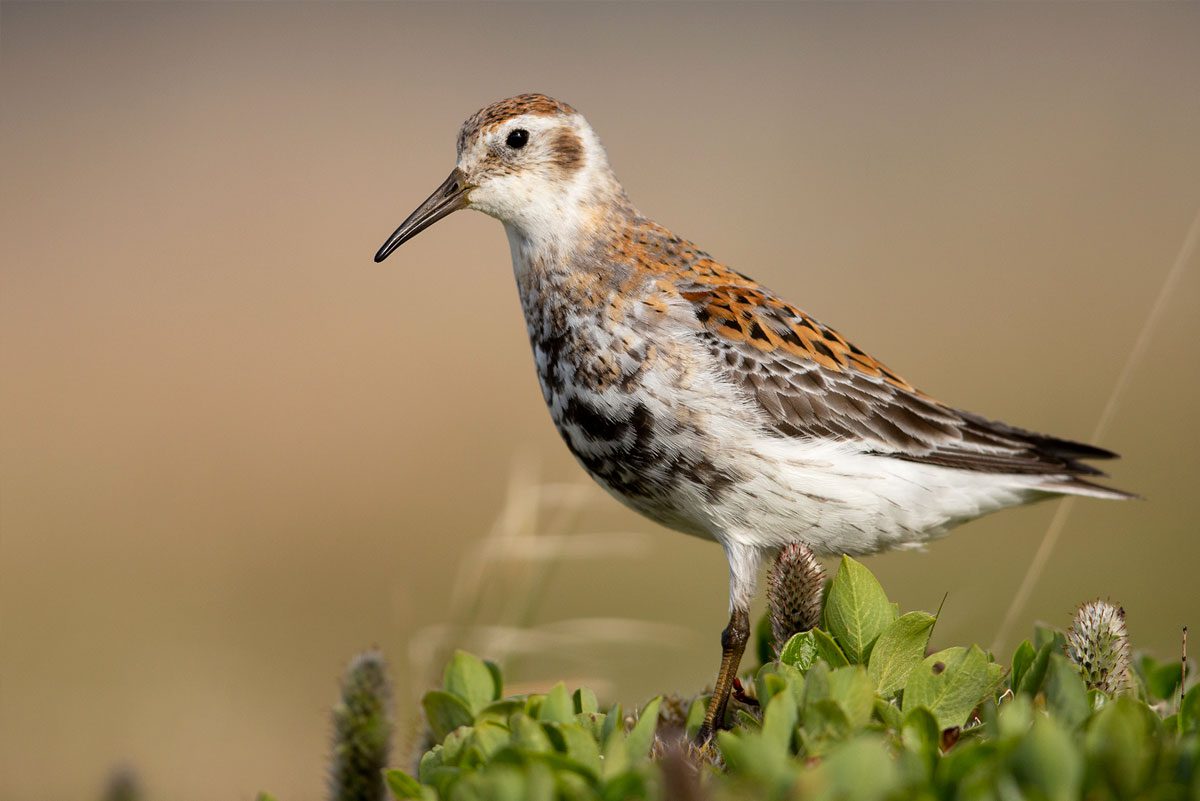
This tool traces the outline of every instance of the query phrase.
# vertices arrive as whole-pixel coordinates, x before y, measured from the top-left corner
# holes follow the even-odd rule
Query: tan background
[[[328,710],[342,663],[371,642],[390,655],[405,713],[424,679],[413,670],[409,645],[418,628],[447,621],[447,588],[500,511],[515,455],[522,452],[549,481],[583,482],[551,428],[535,384],[500,225],[480,215],[459,214],[375,267],[372,252],[451,167],[457,125],[480,105],[520,91],[543,90],[583,109],[606,142],[618,173],[641,209],[840,329],[935,396],[992,416],[1066,436],[1088,438],[1200,203],[1200,4],[667,6],[571,5],[4,4],[0,12],[2,87],[2,529],[0,541],[0,798],[93,798],[114,763],[134,764],[154,799],[248,799],[261,787],[288,801],[320,797]],[[1123,601],[1137,643],[1173,656],[1181,623],[1200,624],[1197,586],[1200,443],[1200,263],[1192,258],[1103,443],[1123,453],[1113,482],[1149,496],[1145,503],[1079,503],[1019,629],[1042,617],[1063,625],[1075,603],[1099,595]],[[575,533],[643,532],[642,549],[558,563],[527,599],[534,625],[581,617],[632,618],[673,627],[652,646],[596,637],[515,662],[515,679],[534,684],[562,674],[607,681],[608,696],[634,703],[659,690],[697,688],[711,677],[726,602],[724,564],[716,547],[655,529],[603,498],[592,499]],[[949,593],[937,640],[990,642],[1055,507],[1049,503],[977,522],[925,552],[868,560],[903,606],[933,608]]]

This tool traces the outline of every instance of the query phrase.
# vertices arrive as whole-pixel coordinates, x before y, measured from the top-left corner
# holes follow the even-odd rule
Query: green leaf
[[[1034,715],[1033,702],[1029,697],[1022,695],[1016,695],[1011,699],[1000,706],[996,719],[996,725],[997,739],[1006,743],[1016,741],[1025,736],[1031,727]]]
[[[1180,664],[1175,662],[1157,663],[1147,659],[1143,661],[1148,663],[1145,668],[1145,686],[1152,698],[1159,700],[1174,700],[1177,694],[1182,672]]]
[[[1049,644],[1055,652],[1063,652],[1066,645],[1066,641],[1065,636],[1062,631],[1041,624],[1035,625],[1035,632],[1033,644],[1036,649],[1040,650]]]
[[[644,799],[648,797],[648,792],[645,779],[640,772],[632,770],[613,775],[610,780],[606,781],[602,789],[601,801],[629,801],[633,799]],[[550,801],[549,797],[546,801]]]
[[[1020,797],[1031,798],[1044,798],[1050,801],[1073,801],[1081,797],[1084,769],[1083,758],[1070,735],[1050,717],[1038,715],[1027,736],[1023,737],[1009,758],[1010,770],[1023,791]]]
[[[457,728],[449,734],[442,743],[441,757],[443,765],[455,766],[459,764],[472,731],[472,727],[465,726]]]
[[[767,704],[763,719],[762,730],[763,741],[770,744],[774,748],[786,753],[790,753],[792,740],[797,720],[797,708],[790,694],[784,693],[774,698]]]
[[[932,775],[937,763],[940,752],[941,729],[933,713],[923,706],[918,706],[905,714],[901,730],[901,741],[905,748],[917,755],[925,769],[925,775]]]
[[[561,735],[565,746],[564,752],[570,759],[587,770],[590,774],[598,778],[601,770],[601,762],[599,746],[589,732],[577,724],[571,723],[552,724]]]
[[[1070,728],[1077,728],[1091,715],[1091,707],[1087,695],[1087,688],[1075,665],[1063,655],[1055,653],[1051,655],[1044,686],[1047,706],[1055,715],[1059,722]]]
[[[485,761],[491,757],[502,748],[510,744],[511,740],[511,733],[508,727],[495,723],[489,722],[485,723],[478,723],[474,726],[471,740],[474,747],[478,749]]]
[[[903,688],[911,671],[922,661],[936,618],[924,612],[911,612],[900,617],[885,628],[878,638],[872,650],[868,666],[868,674],[875,684],[880,695],[888,698]]]
[[[524,700],[510,698],[493,702],[474,715],[475,723],[492,722],[506,724],[511,715],[524,709]]]
[[[788,691],[788,680],[775,671],[766,669],[772,666],[768,663],[755,677],[756,697],[760,705],[765,706],[775,694]]]
[[[803,698],[805,704],[830,699],[830,686],[829,678],[831,671],[830,667],[822,662],[818,662],[805,674]]]
[[[806,702],[803,725],[798,731],[805,753],[809,756],[821,756],[837,743],[848,739],[853,732],[853,728],[841,705],[829,698]]]
[[[543,699],[537,716],[539,720],[552,722],[565,723],[573,721],[575,712],[574,703],[563,682],[558,682]]]
[[[815,628],[812,632],[820,658],[826,662],[831,669],[849,665],[849,661],[833,638],[825,630]]]
[[[807,671],[818,657],[819,652],[814,632],[810,630],[795,634],[790,638],[781,651],[779,661],[796,668],[802,672]]]
[[[880,584],[865,566],[848,556],[843,556],[839,569],[833,580],[824,611],[826,626],[847,657],[854,663],[865,664],[876,639],[894,618],[894,610]]]
[[[861,736],[830,751],[816,771],[813,781],[821,782],[826,792],[821,797],[836,799],[840,801],[872,801],[892,797],[900,788],[900,774],[882,739],[875,736]]]
[[[1041,691],[1048,667],[1051,654],[1055,652],[1057,646],[1053,640],[1039,647],[1033,661],[1023,673],[1017,691],[1024,693],[1032,697]]]
[[[458,727],[472,725],[473,715],[466,702],[458,696],[442,691],[430,691],[423,697],[422,704],[427,721],[436,741],[441,742]]]
[[[759,619],[755,627],[754,634],[755,652],[758,659],[759,665],[765,665],[774,660],[773,635],[769,615],[764,614]]]
[[[598,711],[598,703],[594,692],[590,688],[582,687],[576,690],[572,697],[574,705],[574,709],[576,713],[593,713]]]
[[[874,715],[887,728],[894,731],[900,731],[902,724],[903,716],[900,710],[895,704],[888,700],[876,697],[874,704]]]
[[[613,730],[604,740],[603,755],[601,773],[601,777],[606,781],[627,771],[630,765],[630,761],[623,731]]]
[[[446,691],[464,701],[473,715],[500,697],[500,688],[493,673],[483,661],[469,653],[460,650],[455,652],[451,660],[445,667],[443,684]]]
[[[485,665],[491,674],[494,683],[495,691],[495,699],[499,699],[503,697],[503,682],[502,671],[500,667],[496,662],[489,660],[484,660]]]
[[[722,731],[717,734],[716,743],[729,771],[734,774],[752,778],[757,786],[770,785],[779,781],[788,772],[791,761],[789,755],[781,749],[769,747],[764,741],[761,733],[744,733],[733,731]]]
[[[1156,716],[1146,705],[1126,696],[1120,696],[1095,714],[1089,723],[1084,737],[1085,747],[1091,758],[1090,763],[1096,767],[1117,798],[1133,798],[1139,796],[1151,777],[1155,752]]]
[[[1022,678],[1032,666],[1038,653],[1029,640],[1024,640],[1013,653],[1010,677],[1010,686],[1015,693],[1019,688]]]
[[[466,773],[451,788],[447,787],[450,797],[456,801],[525,801],[534,797],[530,789],[526,772],[517,766],[504,764],[491,767],[485,771]]]
[[[606,720],[606,714],[598,712],[585,712],[575,714],[574,721],[592,734],[593,738],[599,743],[604,742],[604,732]]]
[[[995,691],[1004,684],[1004,680],[1007,674],[1006,669],[998,663],[989,661],[987,668],[990,691]],[[990,660],[990,652],[987,655]]]
[[[875,697],[874,685],[863,666],[848,666],[832,671],[829,676],[829,697],[842,709],[850,726],[854,729],[863,728],[869,721],[874,707]]]
[[[774,695],[785,690],[789,692],[795,704],[799,705],[802,701],[803,688],[805,680],[804,674],[792,666],[782,662],[772,662],[760,667],[755,677],[755,696],[763,708]]]
[[[514,715],[510,721],[511,742],[514,748],[522,752],[535,753],[550,751],[554,748],[542,725],[524,713],[519,713]]]
[[[975,708],[993,689],[994,676],[989,671],[987,655],[977,646],[972,646],[969,650],[961,647],[949,648],[926,658],[910,675],[904,691],[903,710],[907,712],[922,705],[930,710],[943,730],[964,725]]]
[[[607,743],[613,732],[623,733],[624,729],[624,718],[622,706],[618,703],[612,706],[606,714],[605,720],[601,732],[601,742]]]
[[[631,762],[636,762],[646,758],[649,753],[657,727],[659,708],[661,704],[661,697],[657,697],[646,704],[633,728],[628,734],[626,742]]]
[[[703,722],[706,711],[709,696],[702,695],[696,697],[692,702],[688,710],[685,728],[685,732],[688,739],[694,739],[698,733]]]
[[[387,769],[384,773],[386,783],[395,799],[423,799],[422,786],[417,780],[402,770],[394,769]]]
[[[1199,683],[1186,692],[1178,716],[1178,725],[1181,732],[1189,732],[1200,731],[1200,685]]]

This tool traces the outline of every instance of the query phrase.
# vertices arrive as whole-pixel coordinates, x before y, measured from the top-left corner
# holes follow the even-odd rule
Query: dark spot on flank
[[[649,453],[653,438],[655,421],[654,417],[645,404],[639,403],[634,409],[629,420],[635,432],[634,448],[644,453]]]
[[[756,320],[750,326],[749,334],[752,338],[763,341],[768,341],[768,338],[761,326]]]
[[[554,132],[550,145],[554,165],[563,172],[568,174],[577,170],[582,166],[584,157],[583,145],[578,136],[571,130],[567,128],[560,128]]]
[[[626,424],[609,416],[592,406],[576,398],[572,398],[568,403],[564,411],[564,421],[577,425],[584,434],[593,440],[608,441],[618,439],[626,428]]]
[[[685,462],[677,466],[685,478],[702,488],[703,492],[710,501],[716,502],[723,496],[728,489],[736,483],[736,479],[730,474],[718,468],[709,459],[701,459],[694,462]]]
[[[710,313],[705,309],[699,309],[696,314],[697,317],[700,323],[704,324],[708,321],[710,317]]]

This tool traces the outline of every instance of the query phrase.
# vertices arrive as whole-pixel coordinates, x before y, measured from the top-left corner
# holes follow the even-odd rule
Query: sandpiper
[[[596,133],[573,107],[541,94],[523,94],[488,105],[465,121],[457,137],[457,164],[446,181],[399,226],[374,257],[378,263],[411,237],[458,209],[475,208],[504,223],[539,382],[554,422],[567,446],[587,472],[618,500],[667,527],[719,542],[729,564],[730,619],[721,636],[722,663],[699,738],[704,742],[724,721],[727,702],[750,631],[748,611],[762,560],[793,541],[824,555],[861,554],[919,545],[966,521],[1002,508],[1063,494],[1119,499],[1129,495],[1092,482],[1101,473],[1081,460],[1113,458],[1108,450],[1030,432],[953,408],[928,396],[832,329],[635,210],[616,178]]]

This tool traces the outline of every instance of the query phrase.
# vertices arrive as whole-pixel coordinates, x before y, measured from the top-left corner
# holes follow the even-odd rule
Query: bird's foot
[[[733,685],[731,697],[738,702],[749,707],[757,707],[760,705],[757,699],[747,694],[740,679],[735,677],[733,681]]]

